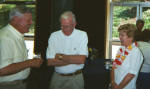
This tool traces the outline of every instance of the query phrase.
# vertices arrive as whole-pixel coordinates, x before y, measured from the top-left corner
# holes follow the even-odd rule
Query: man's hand
[[[43,59],[38,58],[34,58],[30,60],[29,63],[30,66],[33,67],[39,68],[43,62]]]
[[[63,66],[68,65],[68,63],[63,61],[63,59],[62,59],[64,55],[65,54],[56,54],[54,59],[48,59],[47,61],[47,65],[50,66]]]
[[[0,76],[4,76],[14,74],[19,72],[27,68],[32,67],[36,67],[36,68],[40,67],[43,61],[42,59],[36,58],[37,59],[32,59],[21,62],[15,63],[13,63],[7,66],[2,68],[1,70],[0,68]]]

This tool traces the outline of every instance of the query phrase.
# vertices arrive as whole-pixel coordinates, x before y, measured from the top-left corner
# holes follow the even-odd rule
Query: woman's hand
[[[114,82],[112,82],[111,85],[111,89],[119,89],[119,86]]]

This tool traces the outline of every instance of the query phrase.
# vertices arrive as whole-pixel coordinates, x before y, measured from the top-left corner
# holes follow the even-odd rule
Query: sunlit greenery
[[[117,30],[119,26],[126,23],[130,23],[135,24],[136,22],[136,8],[135,7],[131,7],[119,6],[115,6],[113,10],[114,10],[113,13],[113,27],[112,31],[113,29],[112,36],[114,38],[118,38],[119,35]],[[150,29],[150,8],[143,8],[143,14],[142,12],[143,18],[144,22],[145,20],[145,24],[144,28]]]
[[[0,4],[0,28],[1,28],[6,25],[8,24],[9,20],[9,13],[12,8],[16,6],[17,5],[14,5],[10,4],[12,5],[8,4]],[[36,19],[35,10],[35,5],[26,5],[26,7],[31,8],[32,13],[33,17],[33,24],[30,29],[30,32],[28,33],[34,33],[35,19]]]
[[[118,31],[117,30],[119,26],[123,24],[128,23],[130,19],[136,18],[135,14],[136,14],[135,10],[136,12],[136,8],[128,7],[116,6],[114,7],[113,16],[113,28],[112,37],[115,38],[119,36]]]
[[[143,12],[143,19],[145,22],[144,29],[150,29],[150,8],[147,9],[147,10]]]

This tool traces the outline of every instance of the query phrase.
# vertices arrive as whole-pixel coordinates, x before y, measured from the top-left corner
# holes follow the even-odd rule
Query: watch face
[[[59,58],[60,61],[62,59],[62,55],[60,55]]]

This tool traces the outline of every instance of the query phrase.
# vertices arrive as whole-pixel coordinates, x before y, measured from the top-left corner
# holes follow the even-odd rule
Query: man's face
[[[137,23],[137,29],[141,31],[142,31],[142,29],[144,25],[143,23]]]
[[[22,34],[25,33],[29,32],[29,28],[31,27],[32,23],[32,14],[30,13],[27,13],[23,14],[23,16],[19,17],[18,23],[17,21],[19,27],[20,27],[21,30],[20,31]]]
[[[69,35],[73,32],[73,30],[75,27],[76,23],[74,22],[73,21],[71,17],[65,19],[63,19],[65,18],[61,19],[61,28],[64,34],[68,36]]]

